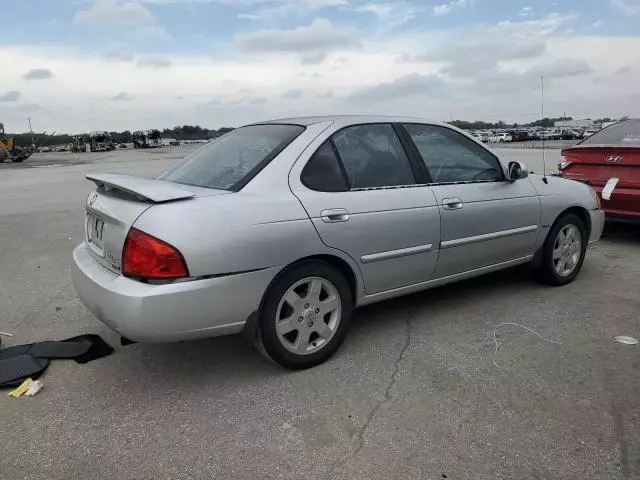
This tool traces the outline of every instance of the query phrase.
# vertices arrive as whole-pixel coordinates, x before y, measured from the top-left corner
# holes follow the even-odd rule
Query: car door
[[[493,265],[501,264],[523,259],[533,254],[533,249],[540,230],[541,208],[537,192],[528,178],[512,181],[506,180],[504,169],[496,156],[483,146],[453,129],[444,126],[423,124],[404,124],[404,128],[415,144],[431,176],[432,189],[439,205],[441,217],[441,232],[440,255],[432,278],[439,278]]]
[[[392,124],[384,123],[346,126],[327,138],[318,139],[310,146],[307,160],[297,163],[289,176],[292,190],[302,203],[322,240],[327,246],[345,251],[359,266],[368,295],[427,281],[435,268],[440,237],[440,222],[438,205],[430,187],[418,186],[417,178],[424,169],[420,170],[415,158],[411,160]]]

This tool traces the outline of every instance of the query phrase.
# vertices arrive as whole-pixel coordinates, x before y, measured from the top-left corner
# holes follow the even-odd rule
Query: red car
[[[562,150],[563,161],[560,168],[562,177],[583,182],[591,186],[602,199],[602,208],[609,220],[628,220],[640,222],[640,119],[632,119],[616,123],[595,133],[575,146]]]

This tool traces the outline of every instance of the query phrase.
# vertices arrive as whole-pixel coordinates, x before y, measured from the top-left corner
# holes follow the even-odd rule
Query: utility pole
[[[31,122],[31,118],[30,116],[26,116],[26,118],[28,122],[30,134],[31,138],[32,146],[35,147],[35,142],[34,140],[32,127]]]

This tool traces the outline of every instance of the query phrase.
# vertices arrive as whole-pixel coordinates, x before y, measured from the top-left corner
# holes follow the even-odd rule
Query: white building
[[[582,120],[573,120],[557,121],[553,124],[555,128],[585,128],[593,126],[594,122],[592,120],[584,119]]]

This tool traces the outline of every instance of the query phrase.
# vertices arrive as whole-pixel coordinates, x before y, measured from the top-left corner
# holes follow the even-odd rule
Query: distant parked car
[[[489,141],[489,134],[490,133],[482,131],[484,132],[479,132],[478,137],[480,141],[484,143],[488,143]]]
[[[494,133],[489,137],[489,141],[495,143],[499,143],[512,142],[513,140],[512,136],[508,133]]]
[[[552,285],[567,285],[579,275],[589,243],[599,239],[605,219],[594,192],[585,185],[555,177],[532,176],[518,161],[505,165],[491,150],[452,126],[410,118],[337,116],[278,120],[237,128],[193,153],[155,180],[120,174],[88,174],[98,188],[86,198],[85,239],[73,252],[72,280],[81,300],[100,320],[125,337],[137,341],[171,341],[242,333],[257,343],[260,351],[287,368],[306,369],[327,360],[337,351],[347,334],[353,308],[520,264],[530,263],[541,280]]]
[[[596,133],[600,131],[600,129],[592,128],[587,128],[583,133],[583,138],[585,138],[585,139]]]
[[[513,143],[514,142],[521,142],[530,140],[531,138],[528,131],[524,130],[513,130],[508,133],[511,135]]]
[[[120,145],[119,143],[119,148],[122,149],[123,149],[127,148],[127,144],[125,143],[121,143]]]
[[[543,131],[540,133],[541,139],[550,140],[560,140],[562,135],[561,131],[556,129],[547,129]]]
[[[561,130],[561,139],[564,140],[570,140],[581,139],[583,135],[581,131],[569,128],[566,128]]]
[[[619,122],[594,133],[575,146],[562,150],[561,175],[565,178],[576,180],[590,185],[602,199],[602,205],[608,220],[629,220],[640,222],[640,118]]]
[[[539,140],[541,139],[541,135],[539,131],[534,129],[532,129],[528,131],[529,136],[531,140]]]
[[[180,146],[180,141],[171,141],[170,144],[172,146]]]
[[[42,147],[41,149],[40,147],[40,152],[45,153],[53,152],[51,151],[53,150],[49,147]]]

